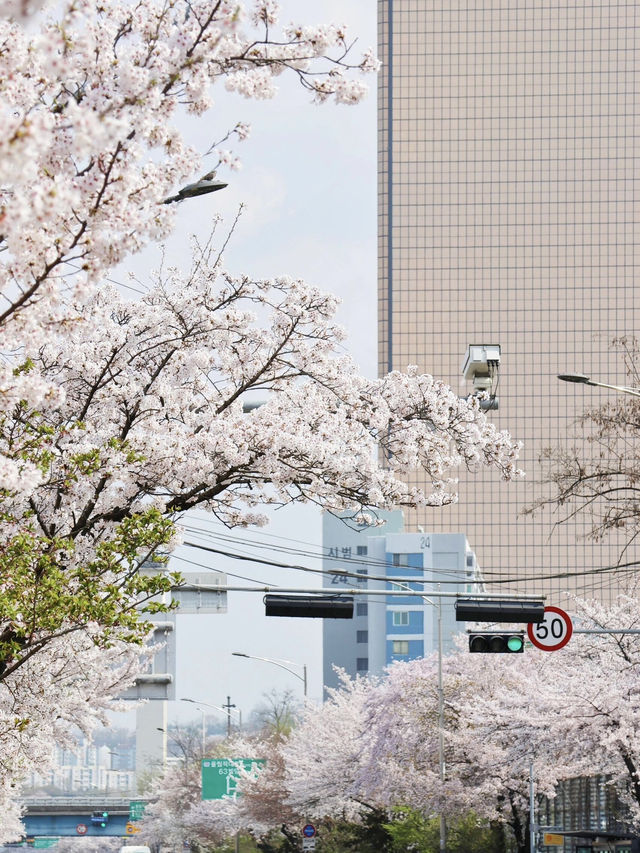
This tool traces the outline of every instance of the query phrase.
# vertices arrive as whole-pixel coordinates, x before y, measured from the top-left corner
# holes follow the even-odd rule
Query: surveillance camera
[[[500,345],[468,345],[462,365],[462,374],[466,380],[474,380],[474,385],[476,378],[489,377],[495,372],[500,362],[500,354],[501,350]]]
[[[472,381],[474,394],[485,392],[491,395],[489,402],[495,398],[494,382],[496,378],[500,362],[500,345],[468,345],[462,365],[462,374],[465,379]],[[497,408],[497,399],[493,404],[482,406],[487,409]]]

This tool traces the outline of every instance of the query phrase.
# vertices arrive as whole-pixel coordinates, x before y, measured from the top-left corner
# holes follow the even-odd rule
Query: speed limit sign
[[[544,620],[538,623],[529,623],[527,627],[528,636],[533,645],[544,651],[555,651],[560,649],[568,643],[572,635],[573,629],[571,618],[566,612],[556,606],[545,606],[544,611]]]

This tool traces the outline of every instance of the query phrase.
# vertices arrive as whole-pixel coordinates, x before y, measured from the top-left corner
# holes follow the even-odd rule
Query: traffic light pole
[[[537,828],[536,824],[535,807],[535,796],[534,773],[533,762],[530,762],[529,773],[529,810],[530,808],[529,821],[530,851],[533,853],[536,849],[536,832]]]
[[[441,797],[443,797],[445,777],[444,744],[444,698],[442,664],[442,598],[438,597],[438,675],[439,733],[439,773],[441,788]],[[443,807],[441,807],[439,816],[440,838],[440,853],[446,853],[446,825]]]
[[[444,787],[446,771],[444,751],[444,709],[443,660],[442,611],[442,599],[456,594],[448,593],[441,593],[439,584],[436,592],[430,592],[437,600],[437,632],[438,642],[437,646],[438,662],[438,744],[439,776],[441,787],[441,798],[444,799]],[[446,822],[443,808],[441,807],[439,813],[439,829],[440,833],[439,846],[440,853],[446,853]],[[389,583],[403,588],[400,593],[406,595],[414,592],[406,580],[394,579],[389,579]],[[422,592],[418,592],[419,597],[427,604],[436,607],[435,602]],[[393,590],[383,590],[385,594],[393,593]]]

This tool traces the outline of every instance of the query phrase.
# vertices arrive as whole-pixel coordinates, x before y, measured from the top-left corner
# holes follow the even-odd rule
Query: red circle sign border
[[[567,645],[571,638],[573,631],[572,621],[569,615],[563,610],[555,606],[545,606],[544,613],[551,612],[556,614],[562,618],[567,628],[566,636],[558,643],[552,646],[543,645],[535,637],[533,630],[536,623],[529,623],[527,626],[527,632],[529,639],[538,649],[549,652],[558,650]]]
[[[76,833],[80,835],[83,835],[87,833],[87,826],[81,823],[76,826]]]

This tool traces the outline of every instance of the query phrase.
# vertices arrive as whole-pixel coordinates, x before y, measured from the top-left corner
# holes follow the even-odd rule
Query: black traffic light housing
[[[474,653],[505,653],[509,654],[522,653],[524,649],[524,631],[478,631],[476,632],[469,632],[469,652]]]
[[[464,599],[460,598],[455,601],[456,621],[519,623],[538,623],[544,621],[544,605],[542,601],[472,599]]]
[[[321,595],[279,595],[271,594],[264,597],[265,609],[265,616],[301,617],[349,619],[353,617],[353,596]]]
[[[97,826],[104,828],[107,826],[109,815],[108,811],[104,810],[105,811],[96,811],[92,812],[91,817],[91,821],[92,825]]]

